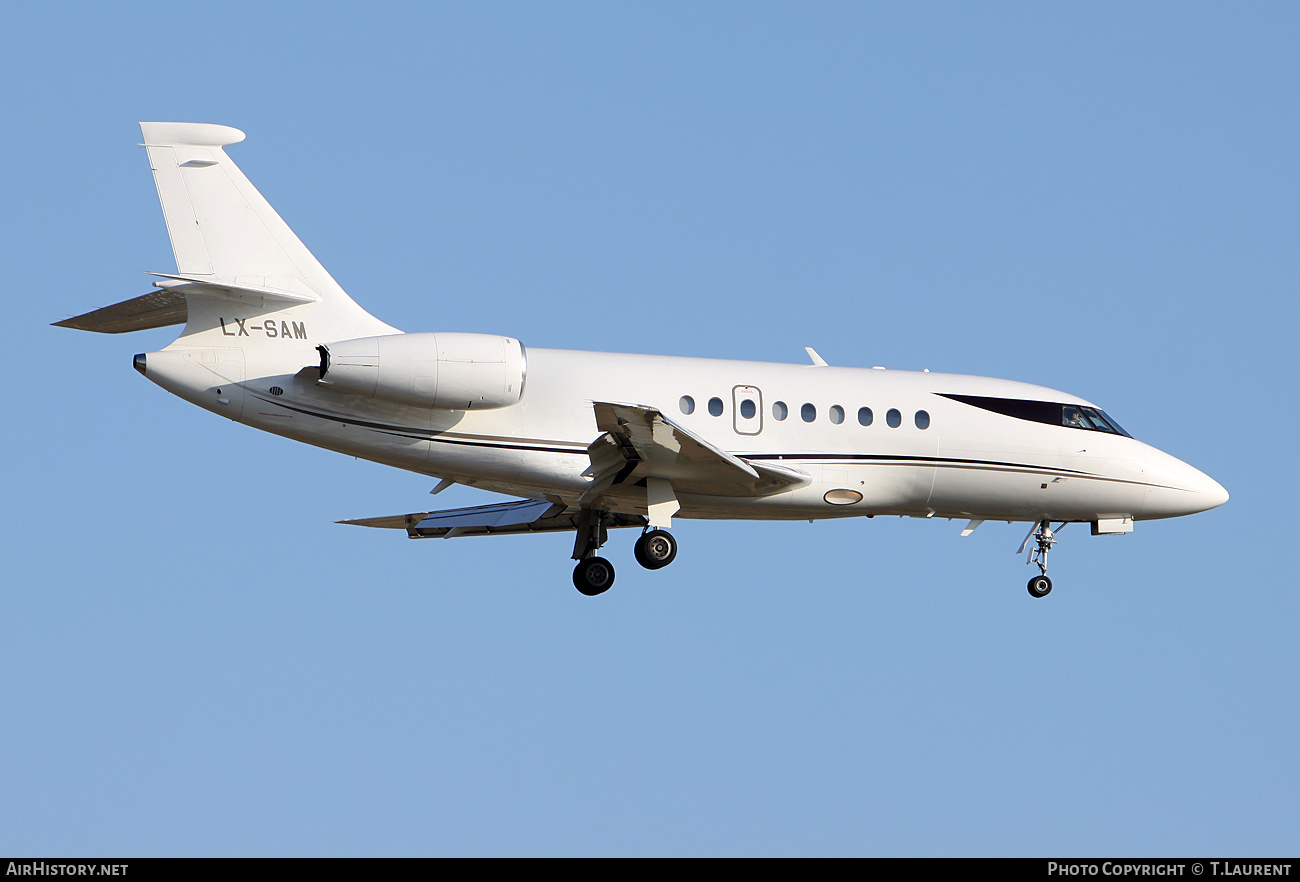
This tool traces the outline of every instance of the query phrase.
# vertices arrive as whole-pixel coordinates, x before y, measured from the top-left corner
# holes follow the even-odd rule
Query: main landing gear
[[[605,592],[612,586],[615,576],[614,568],[610,562],[605,559],[593,556],[579,561],[574,570],[573,577],[574,584],[578,591],[586,596],[595,596]]]
[[[573,582],[578,591],[587,596],[595,596],[604,593],[613,585],[615,578],[614,566],[607,560],[598,556],[598,551],[607,539],[607,529],[604,523],[606,513],[584,508],[580,515],[572,558],[578,561],[573,573]],[[675,538],[665,530],[647,528],[634,545],[635,559],[645,568],[655,570],[666,566],[674,560],[678,547]]]
[[[655,570],[665,567],[673,561],[678,549],[677,542],[671,534],[661,529],[652,529],[642,534],[635,543],[634,554],[638,563],[646,569]]]
[[[1028,563],[1035,564],[1040,568],[1040,575],[1031,578],[1027,585],[1028,594],[1036,598],[1046,597],[1052,591],[1052,582],[1047,575],[1047,555],[1057,540],[1048,520],[1038,522],[1022,544],[1021,549],[1022,552],[1032,538],[1037,545],[1031,552]]]

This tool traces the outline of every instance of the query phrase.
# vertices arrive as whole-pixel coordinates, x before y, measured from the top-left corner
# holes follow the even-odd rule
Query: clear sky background
[[[854,855],[1295,855],[1300,849],[1295,567],[1298,108],[1300,8],[1293,3],[811,3],[217,4],[7,4],[0,16],[2,250],[8,371],[3,393],[0,669],[0,853],[47,855],[849,854]],[[1052,554],[1053,595],[1039,602],[1026,594],[1021,525],[989,524],[960,539],[961,522],[888,519],[764,524],[679,522],[677,562],[653,574],[632,563],[632,531],[614,533],[606,552],[620,569],[615,589],[593,601],[572,589],[567,535],[415,542],[333,520],[427,509],[432,481],[239,427],[169,395],[131,370],[131,354],[165,347],[175,328],[116,337],[51,328],[48,323],[150,290],[144,274],[175,267],[136,121],[222,122],[249,134],[228,152],[352,296],[404,330],[497,331],[530,345],[800,362],[811,344],[833,364],[954,371],[1043,383],[1098,402],[1136,435],[1209,473],[1233,494],[1221,509],[1100,539],[1073,525]],[[457,487],[437,503],[474,505],[497,497]]]

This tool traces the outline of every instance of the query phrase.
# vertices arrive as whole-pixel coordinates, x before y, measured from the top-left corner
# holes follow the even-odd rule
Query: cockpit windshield
[[[1064,425],[1074,428],[1080,428],[1124,435],[1128,434],[1100,410],[1088,407],[1072,405],[1062,405],[1062,421]]]
[[[1019,399],[1010,399],[979,396],[938,393],[943,397],[993,412],[1020,419],[1047,424],[1133,437],[1102,410],[1082,405]]]
[[[1095,409],[1094,412],[1097,415],[1118,434],[1128,437],[1132,437],[1130,433],[1128,432],[1110,416],[1100,409]]]

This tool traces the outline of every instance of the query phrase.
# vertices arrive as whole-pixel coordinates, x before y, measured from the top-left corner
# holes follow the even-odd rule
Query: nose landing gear
[[[1028,583],[1028,591],[1030,595],[1036,598],[1040,598],[1045,596],[1051,592],[1052,588],[1052,581],[1045,575],[1039,575],[1031,578]]]
[[[1037,523],[1020,547],[1022,553],[1032,538],[1037,546],[1031,551],[1028,563],[1038,565],[1041,574],[1030,579],[1027,586],[1028,592],[1032,597],[1039,598],[1047,596],[1052,591],[1052,582],[1047,576],[1047,555],[1057,540],[1048,520],[1042,520]]]

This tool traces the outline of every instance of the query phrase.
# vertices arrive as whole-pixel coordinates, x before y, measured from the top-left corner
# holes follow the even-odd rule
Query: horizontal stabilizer
[[[381,517],[341,520],[336,523],[391,529],[404,529],[410,538],[445,538],[538,532],[576,531],[580,514],[578,510],[545,501],[519,500],[510,502],[448,510]],[[646,519],[640,516],[609,513],[604,524],[607,528],[625,527],[645,527]]]
[[[280,306],[287,304],[312,303],[320,300],[320,296],[252,284],[220,279],[213,277],[195,277],[182,275],[159,273],[147,273],[168,280],[154,284],[162,288],[175,290],[186,293],[199,293],[223,295],[246,300],[250,297],[259,298],[264,301],[278,301]]]
[[[187,323],[188,317],[186,294],[199,294],[228,297],[254,309],[279,310],[288,305],[317,302],[320,298],[316,295],[218,279],[159,273],[148,273],[165,281],[155,283],[161,290],[150,293],[52,324],[56,326],[106,333],[122,333]]]
[[[116,334],[183,324],[187,321],[187,307],[184,294],[177,291],[160,290],[149,293],[52,324],[56,326],[96,332]]]

